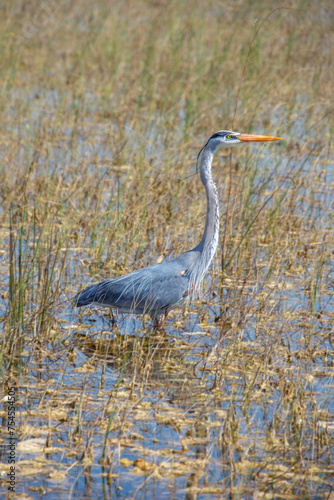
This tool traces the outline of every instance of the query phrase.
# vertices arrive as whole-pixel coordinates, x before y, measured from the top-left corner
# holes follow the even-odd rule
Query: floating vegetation
[[[14,474],[8,459],[9,425],[15,424],[15,495],[26,498],[146,498],[333,499],[333,365],[334,244],[333,219],[334,186],[332,86],[333,76],[333,10],[330,1],[292,3],[289,8],[271,3],[129,2],[109,5],[104,2],[59,2],[47,4],[18,2],[1,5],[1,65],[0,302],[2,394],[1,489],[7,494],[7,474]],[[202,235],[206,210],[205,193],[196,174],[196,155],[206,139],[219,128],[280,135],[284,143],[219,154],[212,169],[219,188],[222,221],[220,250],[196,300],[171,313],[162,332],[152,332],[150,319],[113,315],[102,309],[73,310],[70,299],[83,285],[159,262],[195,246]],[[15,418],[8,413],[14,392]]]

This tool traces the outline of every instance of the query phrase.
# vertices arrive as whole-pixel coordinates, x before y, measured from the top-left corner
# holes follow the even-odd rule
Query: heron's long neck
[[[206,191],[207,201],[207,209],[206,222],[203,236],[199,244],[194,250],[199,251],[200,255],[196,277],[196,282],[201,281],[210,264],[218,246],[219,222],[219,208],[217,190],[212,178],[211,171],[213,156],[213,151],[204,149],[200,158],[200,177]]]

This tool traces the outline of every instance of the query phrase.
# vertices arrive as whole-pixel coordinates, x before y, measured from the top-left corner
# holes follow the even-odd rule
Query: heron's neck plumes
[[[196,288],[200,283],[209,267],[218,245],[219,223],[219,208],[217,191],[211,175],[211,169],[214,151],[213,151],[205,147],[200,156],[200,177],[206,191],[207,201],[207,211],[205,227],[203,236],[199,244],[194,250],[200,253],[197,264],[192,271],[194,284]]]

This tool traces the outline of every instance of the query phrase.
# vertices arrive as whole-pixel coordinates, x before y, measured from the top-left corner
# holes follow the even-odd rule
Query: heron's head
[[[258,135],[244,134],[237,132],[222,130],[212,135],[206,144],[205,148],[210,148],[214,153],[219,146],[228,147],[232,147],[243,143],[256,142],[263,142],[280,140],[280,137],[266,136]]]

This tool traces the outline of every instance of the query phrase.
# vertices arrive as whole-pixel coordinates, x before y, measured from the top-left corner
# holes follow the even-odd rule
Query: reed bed
[[[330,0],[281,2],[154,1],[97,2],[59,0],[50,2],[3,2],[0,6],[1,121],[0,300],[2,399],[1,488],[7,493],[7,399],[9,380],[16,379],[16,491],[26,498],[180,498],[333,499],[333,291],[333,190],[334,186],[332,93],[334,13]],[[70,298],[84,285],[162,261],[197,245],[205,222],[206,197],[195,168],[197,152],[210,135],[220,128],[282,136],[283,143],[241,147],[217,156],[213,167],[221,204],[221,246],[197,299],[171,314],[162,333],[153,332],[148,318],[115,317],[96,307],[76,312]]]

